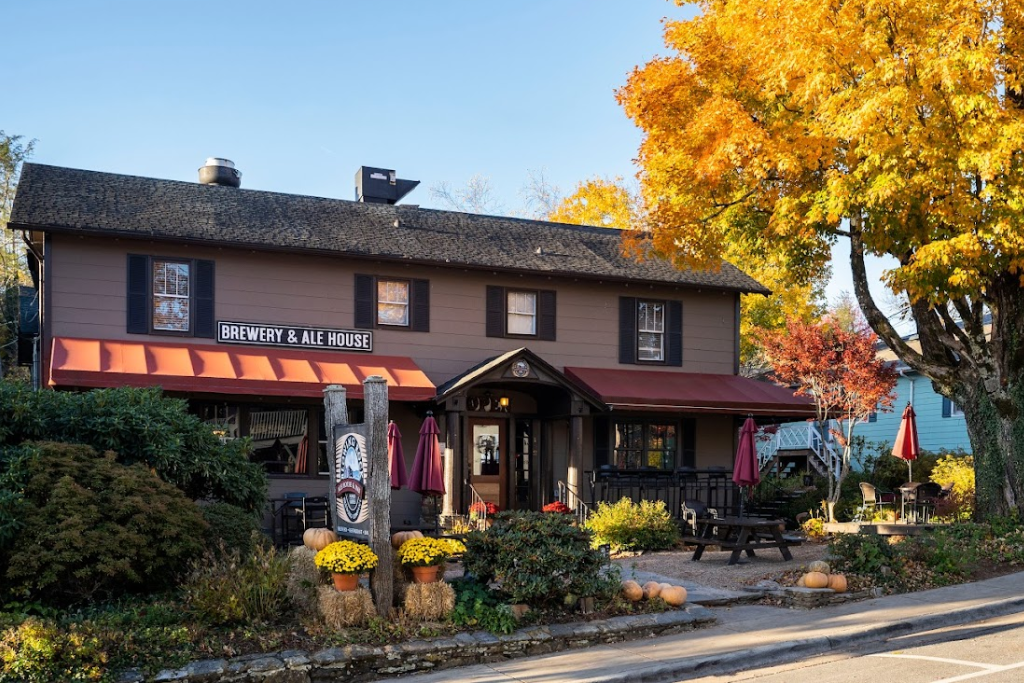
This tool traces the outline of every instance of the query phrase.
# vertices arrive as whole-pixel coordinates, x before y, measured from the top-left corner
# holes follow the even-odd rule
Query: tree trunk
[[[1021,474],[1024,470],[1024,423],[1017,417],[1024,412],[1024,383],[1019,382],[1000,393],[1002,398],[1009,396],[1012,400],[1012,405],[1002,405],[1003,410],[999,410],[989,394],[982,389],[975,388],[963,392],[954,399],[964,412],[974,457],[976,482],[976,517],[982,519],[995,515],[1003,516],[1021,512],[1024,505],[1024,493],[1021,489]]]
[[[394,551],[390,542],[391,500],[390,475],[387,446],[388,400],[387,382],[381,377],[374,375],[364,381],[364,404],[365,420],[369,427],[368,451],[369,455],[369,489],[367,493],[370,506],[370,546],[379,559],[378,569],[371,574],[371,586],[378,615],[383,618],[389,617],[393,602],[393,571]]]

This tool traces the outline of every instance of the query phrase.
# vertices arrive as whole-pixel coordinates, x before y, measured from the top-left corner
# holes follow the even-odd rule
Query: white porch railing
[[[810,452],[824,471],[832,470],[838,472],[841,461],[839,449],[832,434],[832,429],[836,428],[836,423],[830,420],[826,427],[826,438],[823,440],[816,421],[783,424],[773,427],[759,429],[756,438],[759,466],[763,469],[781,452],[792,450],[805,450]]]
[[[557,490],[558,500],[570,508],[579,523],[582,524],[586,522],[590,513],[590,508],[579,496],[575,489],[570,486],[565,482],[561,480],[557,482]]]

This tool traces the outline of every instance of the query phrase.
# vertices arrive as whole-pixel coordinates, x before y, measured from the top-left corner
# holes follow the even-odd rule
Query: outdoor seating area
[[[687,544],[697,546],[691,560],[699,562],[707,546],[716,546],[724,550],[730,550],[729,566],[738,564],[743,553],[750,557],[755,557],[757,549],[777,548],[786,562],[794,559],[788,548],[801,545],[802,540],[794,537],[787,537],[782,534],[786,523],[782,520],[770,520],[745,517],[728,517],[723,519],[704,519],[697,522],[698,533],[693,536],[684,536],[682,540]]]
[[[684,516],[684,507],[692,511],[699,506],[701,510],[712,509],[716,515],[737,516],[740,512],[740,489],[733,481],[731,471],[721,467],[704,469],[682,468],[672,471],[649,469],[629,470],[604,466],[595,471],[588,471],[590,500],[593,507],[600,503],[613,503],[626,497],[637,503],[643,500],[653,501],[662,500],[674,518],[682,520]]]

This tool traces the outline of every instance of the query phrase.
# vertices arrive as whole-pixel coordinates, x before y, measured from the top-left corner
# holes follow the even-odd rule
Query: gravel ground
[[[796,570],[815,560],[826,559],[828,549],[826,544],[806,543],[800,546],[790,547],[793,561],[784,561],[778,549],[766,549],[757,551],[757,557],[751,558],[744,555],[739,564],[731,566],[727,564],[731,551],[705,551],[699,562],[691,561],[693,550],[680,550],[645,553],[638,556],[617,558],[612,560],[624,569],[633,567],[637,570],[690,581],[712,588],[737,590],[747,585],[752,585],[763,579],[776,580],[783,572]]]

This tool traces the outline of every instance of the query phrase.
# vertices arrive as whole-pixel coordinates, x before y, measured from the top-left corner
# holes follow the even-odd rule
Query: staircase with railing
[[[788,452],[799,452],[806,453],[809,466],[823,476],[830,470],[837,472],[841,464],[841,457],[838,446],[832,434],[835,424],[833,420],[828,422],[825,432],[827,436],[823,439],[816,422],[802,422],[785,424],[759,429],[756,438],[759,465],[762,471],[776,463],[778,458]]]
[[[470,484],[469,487],[471,502],[469,508],[470,514],[470,518],[475,524],[478,529],[484,529],[487,525],[487,506],[486,502],[480,495],[476,489]]]
[[[589,516],[591,509],[589,505],[583,501],[575,489],[565,482],[561,480],[557,482],[557,491],[558,501],[569,507],[572,513],[580,524],[585,523]]]

